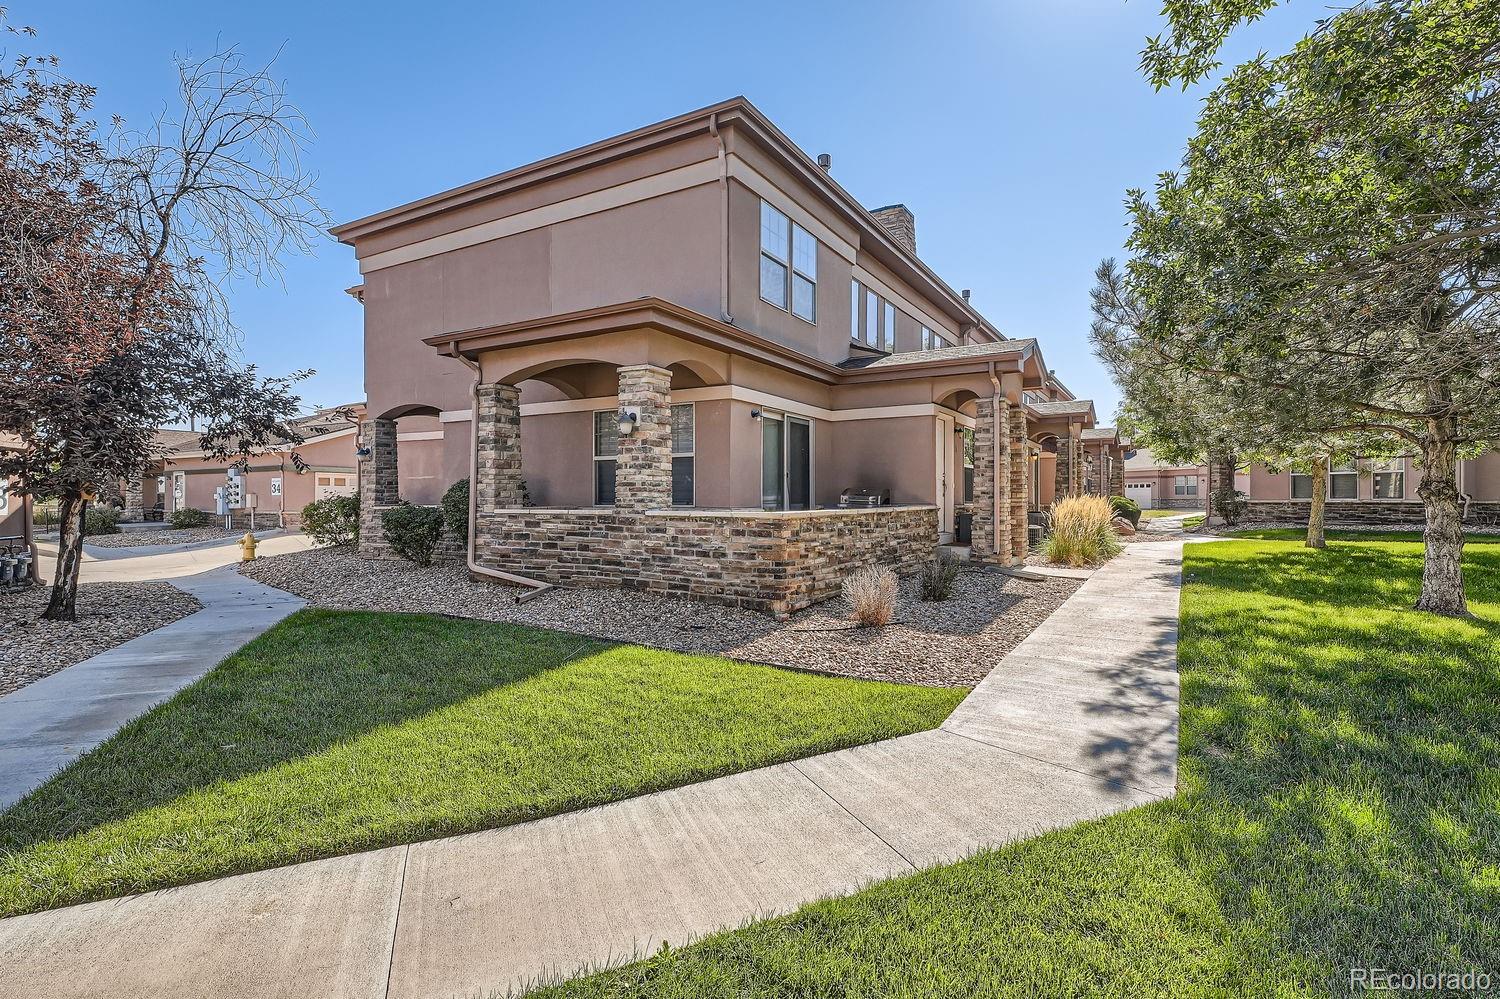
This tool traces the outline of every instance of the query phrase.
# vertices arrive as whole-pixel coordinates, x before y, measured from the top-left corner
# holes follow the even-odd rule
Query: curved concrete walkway
[[[0,996],[242,996],[443,997],[479,994],[638,955],[822,897],[850,893],[871,882],[1173,794],[1177,754],[1176,646],[1181,543],[1136,544],[1096,574],[983,681],[941,728],[517,826],[321,861],[0,921]]]
[[[164,580],[200,600],[203,609],[173,623],[104,652],[0,698],[0,809],[7,807],[81,755],[108,738],[116,729],[217,666],[226,656],[305,604],[300,599],[242,576],[235,569],[240,550],[222,546],[189,548],[164,554],[85,561],[80,574],[81,582]],[[268,539],[265,548],[289,551],[307,547],[307,540],[297,535]],[[49,558],[42,558],[43,579],[54,572]]]

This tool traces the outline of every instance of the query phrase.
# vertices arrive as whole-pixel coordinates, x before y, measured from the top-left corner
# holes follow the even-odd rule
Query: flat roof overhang
[[[777,342],[659,298],[649,297],[629,302],[509,323],[430,336],[422,340],[443,356],[461,356],[475,361],[482,353],[533,344],[596,336],[609,333],[648,329],[666,333],[694,343],[742,356],[827,384],[851,384],[989,372],[991,363],[1000,372],[1023,372],[1032,353],[1031,347],[976,357],[939,358],[911,364],[885,366],[876,370],[848,369],[813,358]]]

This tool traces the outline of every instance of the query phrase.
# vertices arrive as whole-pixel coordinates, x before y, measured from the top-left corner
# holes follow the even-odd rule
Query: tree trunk
[[[1328,464],[1327,457],[1320,456],[1312,460],[1312,490],[1306,539],[1305,547],[1322,549],[1326,547],[1324,527]]]
[[[1461,503],[1456,481],[1456,421],[1451,417],[1428,420],[1428,432],[1423,448],[1423,473],[1418,492],[1423,502],[1425,515],[1423,576],[1420,596],[1415,609],[1450,616],[1468,616],[1461,561],[1464,542]]]
[[[58,554],[53,586],[48,603],[42,617],[49,620],[76,621],[76,601],[79,572],[81,567],[84,524],[87,501],[79,496],[65,496],[60,499]]]

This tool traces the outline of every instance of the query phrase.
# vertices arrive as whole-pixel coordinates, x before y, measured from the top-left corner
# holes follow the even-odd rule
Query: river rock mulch
[[[317,607],[429,613],[511,622],[693,653],[701,653],[839,675],[935,686],[972,687],[1009,651],[1044,620],[1078,587],[1075,580],[1025,581],[997,572],[967,567],[959,574],[950,600],[930,603],[919,600],[916,578],[902,579],[895,622],[877,629],[852,628],[845,603],[837,597],[778,622],[766,614],[724,606],[618,590],[553,589],[517,606],[514,588],[472,580],[463,566],[449,562],[423,569],[401,561],[363,559],[347,548],[328,548],[264,557],[240,569],[258,581],[299,595]]]
[[[114,534],[86,536],[85,543],[90,546],[108,548],[125,548],[167,545],[183,545],[243,537],[244,530],[227,530],[221,527],[206,527],[187,529],[168,529],[141,531],[131,531]]]
[[[0,695],[6,694],[202,609],[197,599],[163,581],[143,582],[104,582],[80,584],[77,599],[78,619],[74,622],[53,622],[39,619],[50,595],[50,587],[37,586],[0,595]]]

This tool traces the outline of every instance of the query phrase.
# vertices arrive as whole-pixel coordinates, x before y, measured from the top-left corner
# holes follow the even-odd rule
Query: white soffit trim
[[[898,293],[894,291],[883,281],[856,264],[853,269],[853,277],[878,293],[929,328],[953,339],[956,345],[961,338],[950,322],[936,320]]]
[[[525,211],[373,254],[359,261],[361,274],[463,248],[709,183],[719,181],[718,161],[712,158],[616,186]]]
[[[851,264],[855,261],[857,248],[835,233],[803,208],[791,197],[734,153],[728,156],[729,166],[729,176],[741,182],[745,187],[771,203]]]

